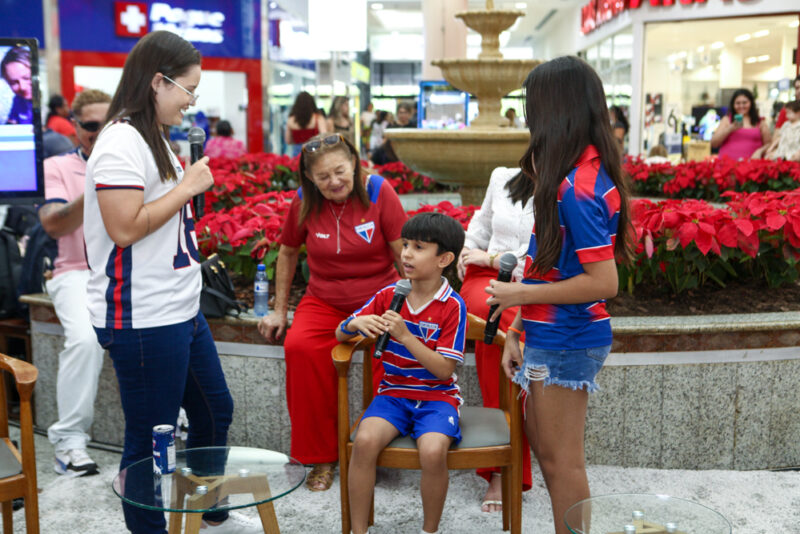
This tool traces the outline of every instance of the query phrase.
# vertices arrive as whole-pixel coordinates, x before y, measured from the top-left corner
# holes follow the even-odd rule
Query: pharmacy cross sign
[[[147,19],[148,7],[146,3],[142,2],[132,2],[118,1],[114,3],[115,9],[115,28],[117,36],[138,38],[145,35],[148,31],[148,24]]]

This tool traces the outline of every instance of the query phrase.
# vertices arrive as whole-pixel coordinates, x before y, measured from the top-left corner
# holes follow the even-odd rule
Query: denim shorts
[[[611,349],[611,345],[584,349],[563,350],[545,349],[532,347],[525,345],[522,368],[518,371],[513,380],[523,389],[528,391],[530,381],[543,381],[543,386],[556,385],[577,390],[585,388],[587,392],[591,393],[600,390],[594,379],[601,368]]]

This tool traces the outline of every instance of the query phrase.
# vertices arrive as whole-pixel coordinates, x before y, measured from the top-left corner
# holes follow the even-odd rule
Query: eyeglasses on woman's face
[[[162,74],[163,78],[165,79],[185,92],[191,98],[190,105],[195,105],[200,95],[194,93],[190,91],[174,80],[167,76]]]
[[[328,147],[336,145],[344,140],[341,134],[336,133],[327,136],[321,139],[316,139],[305,143],[302,147],[302,152],[312,153],[318,150],[324,146]]]

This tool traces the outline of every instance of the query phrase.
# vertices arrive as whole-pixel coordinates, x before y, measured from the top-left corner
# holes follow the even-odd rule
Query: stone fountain
[[[499,166],[516,167],[528,146],[529,135],[528,130],[500,126],[508,121],[501,115],[501,98],[520,87],[528,73],[541,62],[537,60],[505,60],[499,49],[499,34],[510,27],[518,17],[526,15],[523,11],[494,10],[493,0],[487,0],[486,9],[463,12],[456,15],[470,28],[482,35],[481,52],[477,59],[445,59],[433,61],[433,65],[440,68],[445,79],[454,87],[477,97],[479,114],[466,129],[453,130],[391,129],[385,134],[392,142],[396,154],[406,165],[443,183],[459,185],[463,204],[481,205],[492,170]]]

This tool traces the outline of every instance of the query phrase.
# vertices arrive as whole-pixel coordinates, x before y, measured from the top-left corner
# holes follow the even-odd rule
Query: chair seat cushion
[[[4,442],[0,442],[0,479],[19,474],[22,472],[22,467],[20,463],[9,448],[9,446]]]
[[[460,422],[462,437],[461,442],[450,448],[459,449],[507,445],[510,441],[510,431],[504,413],[498,409],[473,406],[461,406],[460,411]],[[396,438],[387,447],[416,449],[416,442],[409,435]],[[355,438],[355,430],[350,437],[351,441]]]

